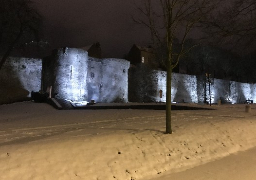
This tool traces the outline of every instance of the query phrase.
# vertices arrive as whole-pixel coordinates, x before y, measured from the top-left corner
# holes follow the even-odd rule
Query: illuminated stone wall
[[[88,100],[94,100],[97,102],[128,102],[128,70],[130,66],[130,62],[122,59],[98,59],[89,57],[88,65],[87,80],[88,96]]]
[[[56,94],[56,97],[62,99],[67,99],[75,101],[81,101],[87,99],[87,86],[86,81],[87,67],[88,53],[85,51],[78,49],[69,48],[65,48],[63,49],[59,49],[57,52],[57,58],[53,59],[55,60],[54,69],[54,73],[53,75],[55,79],[53,86],[53,89]]]
[[[72,100],[73,101],[89,101],[93,100],[97,102],[128,102],[128,70],[130,66],[130,62],[122,59],[100,59],[89,57],[87,52],[81,49],[69,48],[65,48],[56,50],[51,56],[44,59],[43,66],[43,83],[44,91],[46,91],[47,87],[52,86],[54,91],[52,91],[56,98]]]
[[[102,73],[102,62],[100,59],[94,58],[89,57],[88,62],[87,80],[88,94],[88,101],[91,100],[95,100],[96,102],[100,102],[101,100],[101,96],[102,78],[103,74]]]
[[[73,101],[82,101],[88,99],[87,84],[86,84],[88,52],[80,49],[70,48],[62,48],[54,51],[52,55],[44,60],[43,65],[43,77],[44,75],[43,81],[44,91],[46,91],[47,87],[52,86],[52,91],[56,98],[72,100]]]
[[[130,66],[130,62],[123,59],[118,59],[110,58],[108,59],[103,59],[102,64],[102,82],[101,86],[100,93],[101,102],[128,102],[128,70]]]
[[[223,80],[217,79],[211,79],[210,87],[208,81],[205,76],[199,76],[189,75],[183,74],[173,73],[172,78],[172,102],[181,103],[185,102],[186,103],[210,103],[210,97],[211,99],[211,103],[218,103],[219,99],[223,103],[244,103],[248,99],[252,100],[256,103],[256,84],[241,83],[237,82]],[[129,101],[134,102],[166,102],[166,72],[162,71],[152,71],[144,67],[132,67],[129,72]],[[162,92],[162,98],[160,98],[160,89]]]
[[[130,69],[129,74],[129,101],[134,102],[166,102],[166,75],[167,75],[165,71],[152,71],[146,67],[135,67]],[[197,77],[188,75],[182,74],[173,73],[172,78],[172,101],[175,102],[195,102],[195,103],[199,102],[198,98],[198,94],[202,89],[200,85],[201,82],[197,81]],[[162,98],[160,95],[160,90],[162,93]]]
[[[221,99],[222,103],[243,103],[247,100],[253,100],[255,104],[256,100],[256,94],[255,92],[256,88],[256,84],[253,84],[243,83],[231,81],[216,79],[215,78],[213,82],[211,85],[211,96],[212,102],[217,103],[219,99],[220,101]],[[209,99],[209,88],[208,90],[209,84],[207,84],[207,99]]]
[[[87,52],[80,49],[66,48],[57,50],[50,56],[44,59],[43,66],[41,59],[15,58],[10,58],[6,63],[0,73],[0,104],[24,100],[30,97],[31,91],[37,91],[41,90],[41,84],[45,92],[48,86],[53,86],[53,92],[58,98],[67,99],[75,101],[84,100],[88,101],[93,100],[97,102],[128,102],[128,98],[130,102],[165,102],[166,86],[166,72],[162,71],[153,71],[142,65],[138,67],[133,67],[129,69],[130,65],[129,61],[121,59],[99,59],[88,57]],[[248,99],[252,100],[256,103],[256,84],[250,84],[231,81],[227,81],[218,79],[211,79],[210,87],[205,76],[195,76],[173,73],[172,80],[172,101],[178,103],[182,102],[197,103],[209,102],[210,97],[212,103],[216,103],[220,100],[224,103],[243,103]],[[162,91],[162,97],[160,97],[160,91]]]
[[[0,72],[0,104],[6,103],[10,103],[12,102],[26,100],[30,95],[31,91],[39,91],[41,88],[41,79],[42,61],[41,59],[23,58],[18,58],[10,57],[6,62]]]

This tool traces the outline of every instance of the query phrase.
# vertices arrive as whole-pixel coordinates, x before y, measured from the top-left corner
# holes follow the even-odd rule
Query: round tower
[[[57,50],[54,60],[54,66],[53,77],[54,75],[53,91],[56,95],[54,96],[57,98],[75,101],[86,101],[88,97],[87,86],[86,81],[88,61],[88,52],[81,49],[69,48],[65,47]]]

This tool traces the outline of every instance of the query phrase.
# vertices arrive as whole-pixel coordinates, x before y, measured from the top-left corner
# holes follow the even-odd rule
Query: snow
[[[228,156],[199,166],[180,172],[168,174],[151,179],[149,180],[173,180],[171,179],[178,180],[242,180],[240,179],[247,180],[255,180],[256,158],[255,159],[256,148],[253,148],[246,151],[236,153]]]
[[[31,102],[23,102],[0,106],[0,180],[30,180],[53,179],[68,180],[72,179],[99,180],[132,180],[156,178],[166,174],[180,172],[232,154],[252,148],[256,146],[256,104],[251,105],[252,109],[250,113],[245,112],[245,104],[213,106],[211,108],[216,110],[180,110],[172,111],[173,127],[174,134],[164,134],[165,128],[165,110],[134,110],[130,109],[124,110],[57,110],[46,104],[38,104]],[[191,106],[203,106],[192,104],[185,104]]]

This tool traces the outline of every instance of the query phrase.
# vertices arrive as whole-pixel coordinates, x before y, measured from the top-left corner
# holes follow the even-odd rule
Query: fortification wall
[[[123,59],[117,59],[111,58],[113,59],[104,59],[103,62],[102,75],[103,73],[102,80],[101,101],[104,102],[128,102],[128,70],[130,66],[130,62]]]
[[[88,98],[87,86],[86,82],[88,59],[88,52],[81,49],[69,48],[61,48],[54,51],[52,55],[44,60],[43,67],[43,76],[44,92],[48,87],[52,86],[52,91],[56,98],[72,100],[73,101],[82,101]]]
[[[31,91],[39,91],[41,88],[41,80],[42,60],[40,59],[24,58],[20,58],[10,57],[6,62],[0,72],[0,104],[16,102],[16,101],[20,101],[28,99],[30,96]]]
[[[30,96],[31,91],[37,91],[41,90],[46,91],[47,87],[52,86],[54,95],[59,98],[77,101],[85,100],[86,101],[94,100],[97,102],[132,102],[166,102],[166,72],[162,71],[153,71],[143,65],[129,69],[130,65],[128,61],[121,59],[98,59],[88,57],[87,52],[80,49],[68,48],[62,48],[57,50],[50,56],[44,59],[42,64],[42,59],[14,58],[9,58],[0,72],[0,104],[18,101],[25,100]],[[204,76],[194,76],[190,75],[173,73],[172,78],[172,102],[202,103],[207,102],[216,103],[220,100],[224,103],[243,103],[248,99],[252,100],[256,103],[256,84],[252,84],[216,79],[211,79],[210,85],[208,79]],[[162,97],[160,97],[160,90],[162,93]]]
[[[87,77],[86,82],[87,80],[88,98],[88,102],[89,100],[93,100],[96,102],[101,102],[102,78],[103,74],[102,73],[102,68],[103,68],[102,64],[102,60],[95,58],[89,57],[88,62],[88,66]]]
[[[52,91],[56,98],[66,99],[74,101],[89,101],[93,100],[97,102],[128,102],[128,71],[130,64],[128,61],[121,59],[100,59],[88,57],[88,53],[82,49],[68,48],[56,50],[51,56],[44,59],[43,68],[43,77],[44,91],[46,91],[47,87],[52,86]]]
[[[155,71],[153,71],[143,64],[138,65],[140,66],[130,68],[129,71],[129,87],[128,85],[129,90],[128,94],[130,103],[131,102],[155,102],[158,96],[158,91],[162,86],[163,88],[163,95],[165,95],[164,86],[159,82],[158,84],[158,80],[159,74]],[[165,72],[163,72],[163,76],[165,76]],[[165,77],[163,77],[163,78],[165,82]]]
[[[194,103],[210,103],[210,98],[212,103],[218,103],[219,99],[224,103],[244,103],[248,99],[252,100],[256,103],[256,84],[252,84],[216,79],[210,79],[211,83],[209,81],[205,76],[198,76],[182,74],[174,73],[172,75],[172,102],[183,103],[181,102]],[[139,67],[131,68],[129,71],[129,101],[134,102],[166,102],[166,71],[153,71],[144,66]],[[160,97],[160,91],[162,91],[162,97]]]
[[[123,59],[113,59],[115,58],[103,59],[89,58],[88,65],[87,84],[88,88],[89,100],[94,100],[97,102],[128,102],[128,70],[130,66],[130,62]]]

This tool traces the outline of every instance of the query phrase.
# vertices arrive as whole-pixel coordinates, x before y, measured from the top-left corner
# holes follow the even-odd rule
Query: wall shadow
[[[19,101],[29,100],[29,98],[28,97],[30,92],[24,88],[24,87],[20,79],[20,77],[16,70],[9,64],[5,64],[0,72],[0,104],[4,104],[11,103]],[[27,67],[23,65],[21,65],[20,68],[24,70]]]

